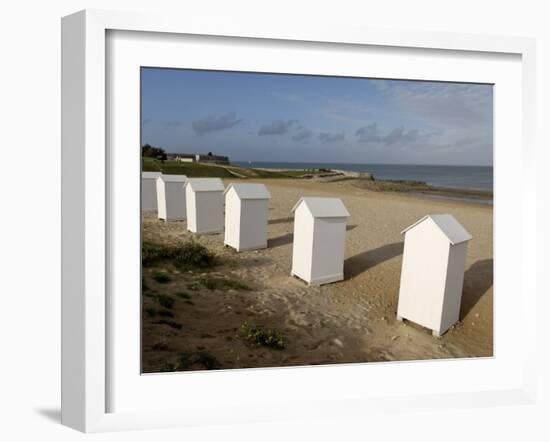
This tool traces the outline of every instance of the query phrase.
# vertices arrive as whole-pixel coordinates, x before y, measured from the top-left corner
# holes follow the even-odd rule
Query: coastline
[[[442,187],[489,191],[493,191],[493,167],[489,165],[462,165],[398,164],[364,163],[354,162],[350,163],[338,162],[317,163],[313,162],[251,162],[233,161],[239,167],[255,169],[261,168],[266,169],[294,171],[302,170],[313,171],[332,171],[346,174],[350,176],[356,176],[362,174],[369,174],[378,180],[397,181],[415,181],[422,182],[435,187]]]
[[[422,181],[408,180],[397,180],[379,179],[369,173],[364,173],[339,169],[328,168],[326,172],[315,175],[306,175],[300,179],[311,180],[325,183],[343,181],[352,181],[357,188],[378,192],[396,192],[418,197],[423,198],[434,198],[443,199],[481,204],[492,205],[493,201],[493,192],[488,190],[455,187],[435,186]],[[286,172],[293,171],[296,169],[262,168],[257,168],[260,170],[275,172]]]
[[[436,186],[420,180],[401,179],[408,174],[405,170],[397,179],[382,179],[369,172],[361,172],[335,168],[303,168],[253,167],[236,164],[196,163],[183,163],[172,160],[162,161],[144,157],[142,170],[162,172],[164,174],[176,174],[185,175],[191,178],[202,177],[216,177],[224,179],[244,179],[248,180],[265,179],[292,179],[297,186],[302,182],[314,182],[326,185],[330,183],[350,181],[356,188],[368,191],[400,194],[415,198],[444,199],[451,201],[473,203],[479,205],[492,205],[493,191],[466,187],[448,186]]]

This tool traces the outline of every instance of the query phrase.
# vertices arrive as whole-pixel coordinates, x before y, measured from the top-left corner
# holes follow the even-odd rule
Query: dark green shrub
[[[213,355],[208,352],[204,351],[202,351],[195,353],[196,364],[197,363],[198,363],[202,365],[208,370],[216,369],[220,368],[221,364],[219,362]]]
[[[177,371],[176,368],[175,364],[171,362],[165,362],[161,368],[160,367],[160,372],[172,372]]]
[[[223,279],[223,284],[225,288],[231,289],[248,291],[252,290],[251,287],[240,281],[229,279]]]
[[[230,279],[212,277],[210,276],[203,276],[198,279],[199,283],[210,290],[221,289],[251,290],[251,288],[245,284],[239,281]]]
[[[285,340],[281,333],[273,329],[267,329],[257,326],[250,326],[246,323],[241,325],[241,335],[244,340],[251,344],[258,346],[262,346],[280,350],[284,349],[286,345]]]
[[[218,279],[211,277],[202,277],[198,279],[198,282],[208,289],[213,290],[214,290],[220,287],[219,286]]]
[[[167,309],[171,309],[174,307],[175,299],[168,295],[160,294],[161,295],[157,295],[155,299],[156,299],[159,304],[163,307]]]
[[[171,281],[171,279],[169,275],[167,273],[158,271],[154,273],[153,273],[152,277],[156,282],[161,283],[167,283]]]
[[[150,317],[155,317],[157,314],[157,310],[155,308],[151,307],[146,307],[144,310],[146,314]]]
[[[143,266],[150,266],[159,261],[170,261],[176,266],[180,268],[194,268],[203,269],[213,267],[216,263],[216,259],[215,255],[202,245],[195,241],[190,241],[173,246],[163,245],[143,241],[142,246],[142,262]]]
[[[180,267],[207,268],[214,266],[216,262],[215,255],[202,245],[194,241],[190,241],[177,247],[174,254],[175,265]]]

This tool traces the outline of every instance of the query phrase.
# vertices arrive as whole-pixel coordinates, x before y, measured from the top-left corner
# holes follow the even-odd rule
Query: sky
[[[211,152],[229,156],[231,161],[248,161],[405,164],[493,165],[493,90],[492,85],[357,78],[171,69],[141,68],[141,140],[170,152],[201,153]]]

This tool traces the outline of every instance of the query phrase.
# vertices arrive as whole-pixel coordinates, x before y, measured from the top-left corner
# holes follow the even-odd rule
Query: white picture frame
[[[526,190],[535,188],[535,176],[531,172],[536,161],[534,134],[535,78],[535,48],[533,39],[311,25],[294,28],[280,24],[271,28],[243,22],[240,23],[211,23],[190,18],[155,16],[151,14],[85,10],[62,19],[62,424],[86,432],[208,424],[217,422],[245,422],[313,416],[360,415],[382,410],[390,412],[407,410],[532,403],[535,392],[535,324],[526,318],[536,318],[535,267],[526,264],[530,256],[536,256],[535,194]],[[219,39],[245,39],[285,47],[307,43],[309,45],[330,45],[331,51],[345,51],[346,48],[376,47],[382,53],[398,47],[404,52],[423,49],[439,54],[469,54],[480,61],[492,54],[514,57],[519,61],[521,91],[510,91],[510,97],[521,109],[511,109],[509,115],[500,114],[496,103],[496,120],[519,117],[512,136],[517,136],[517,150],[502,155],[503,165],[508,154],[512,159],[506,168],[521,162],[522,189],[510,189],[502,182],[502,194],[497,179],[495,208],[507,192],[516,192],[522,208],[508,226],[520,229],[512,252],[517,252],[522,267],[515,275],[505,271],[496,273],[495,286],[505,291],[504,281],[508,277],[521,294],[518,301],[523,312],[521,328],[522,342],[527,344],[517,353],[518,360],[508,374],[505,363],[500,367],[505,375],[488,388],[448,392],[437,385],[425,391],[373,395],[359,388],[353,396],[334,388],[325,397],[315,393],[314,380],[397,375],[406,363],[410,367],[411,377],[424,375],[427,366],[432,373],[445,369],[446,362],[432,363],[432,366],[404,362],[403,364],[355,364],[344,366],[239,371],[193,374],[193,384],[222,391],[228,384],[250,391],[231,403],[220,392],[219,407],[211,397],[208,406],[176,407],[168,400],[168,406],[128,409],[112,405],[114,359],[110,338],[117,323],[107,293],[110,286],[109,264],[114,257],[110,245],[117,230],[109,227],[113,221],[113,197],[108,182],[112,175],[105,122],[111,117],[108,106],[107,56],[114,56],[108,51],[107,33],[141,32],[156,36],[217,36]],[[301,385],[310,396],[301,401],[267,400],[259,407],[250,400],[266,380],[277,376],[292,385]],[[173,390],[174,375],[140,376],[146,382]],[[453,369],[465,370],[467,377],[483,372],[488,377],[496,365],[489,360],[485,367],[457,365]],[[495,254],[502,256],[503,267],[509,259],[496,241]],[[503,324],[499,316],[495,318],[496,328]],[[134,370],[128,377],[141,375]],[[127,357],[117,352],[118,359]]]

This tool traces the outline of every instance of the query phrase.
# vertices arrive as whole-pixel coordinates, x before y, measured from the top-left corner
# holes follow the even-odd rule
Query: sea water
[[[274,162],[233,162],[239,166],[255,168],[290,169],[316,169],[320,168],[335,169],[357,172],[367,172],[373,174],[376,179],[389,180],[402,180],[421,181],[433,186],[488,191],[493,191],[493,166],[459,166],[437,165],[407,165],[340,163],[296,163]]]

